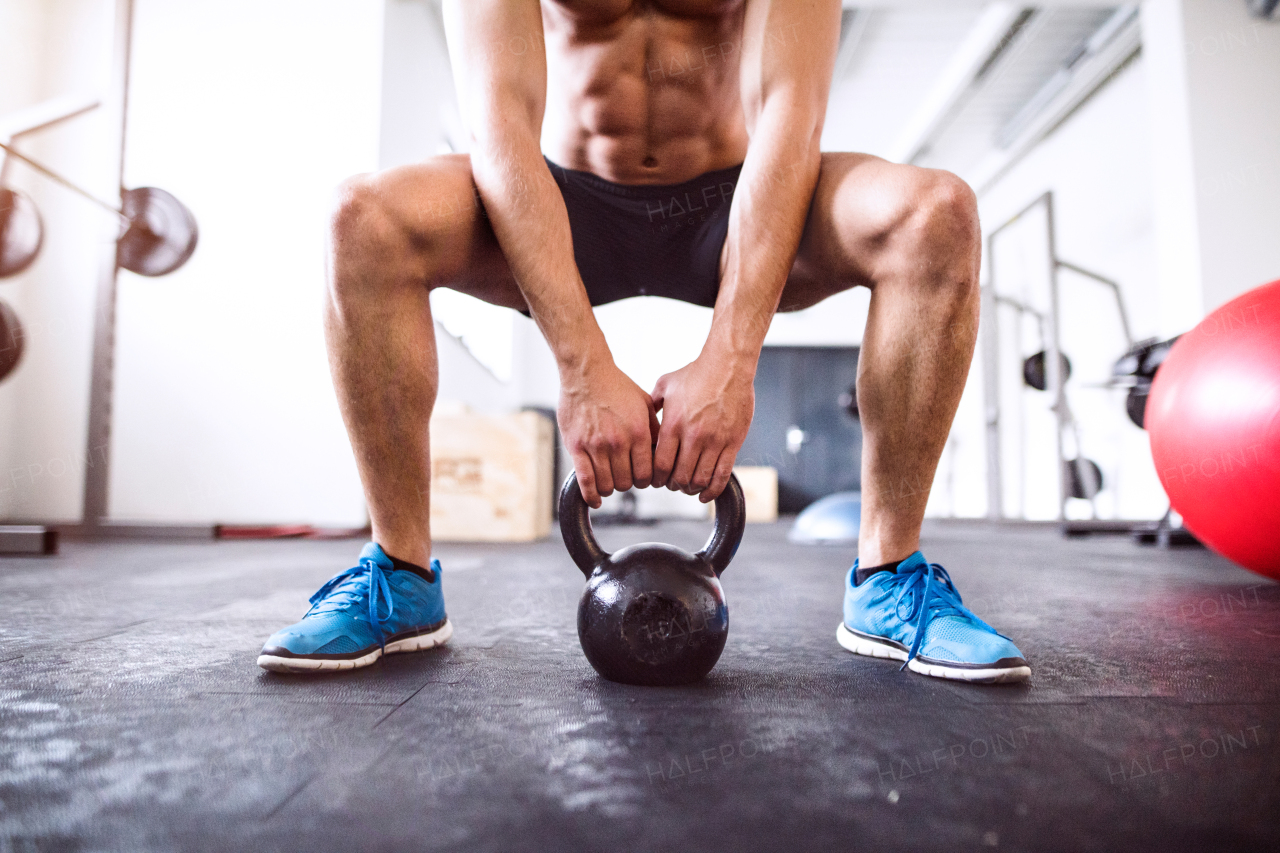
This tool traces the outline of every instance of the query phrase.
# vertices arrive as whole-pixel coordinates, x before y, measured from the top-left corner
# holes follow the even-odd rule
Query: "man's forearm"
[[[616,367],[595,318],[575,260],[568,215],[560,190],[540,152],[539,139],[546,99],[547,74],[542,35],[542,9],[538,0],[449,0],[443,8],[459,102],[473,141],[470,163],[473,177],[492,228],[514,278],[558,363],[561,381],[558,423],[585,500],[594,508],[616,488],[647,487],[652,479],[652,441],[658,425],[651,397]],[[530,34],[532,49],[491,54],[485,47],[496,37],[506,42],[515,33]]]
[[[704,350],[752,372],[799,247],[820,167],[820,120],[809,110],[767,103],[762,113],[735,191],[726,244],[726,259],[711,330]]]
[[[546,72],[540,6],[537,0],[451,0],[442,7],[460,105],[472,137],[471,168],[482,202],[510,269],[563,371],[611,361],[575,264],[569,223],[563,200],[540,152],[539,137],[545,103]],[[517,54],[507,51],[495,53],[488,49],[494,39],[510,33],[529,34],[534,46]]]
[[[798,250],[821,165],[820,140],[838,41],[841,4],[836,0],[747,0],[744,22],[744,47],[740,74],[745,115],[750,142],[731,210],[723,273],[712,326],[704,352],[737,374],[753,375],[759,353]]]
[[[489,219],[509,265],[534,317],[550,346],[562,371],[584,371],[592,362],[611,357],[595,318],[574,260],[569,222],[563,200],[531,133],[509,129],[500,135],[501,142],[482,141],[471,154],[473,176]]]

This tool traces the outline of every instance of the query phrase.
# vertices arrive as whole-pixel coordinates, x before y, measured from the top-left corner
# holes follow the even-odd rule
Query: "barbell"
[[[121,219],[123,229],[117,240],[117,266],[144,276],[157,277],[174,272],[190,259],[198,243],[198,226],[192,213],[172,194],[152,186],[123,190],[121,207],[117,208],[0,140],[0,149]],[[33,262],[42,244],[43,229],[38,212],[29,198],[13,190],[0,188],[0,277],[17,274]]]

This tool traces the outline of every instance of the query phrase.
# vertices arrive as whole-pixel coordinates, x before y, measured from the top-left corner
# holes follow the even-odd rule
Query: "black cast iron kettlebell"
[[[568,551],[588,580],[578,608],[578,634],[587,659],[600,675],[612,681],[641,685],[672,685],[692,683],[704,677],[715,665],[725,645],[728,629],[728,612],[719,578],[735,554],[745,529],[745,503],[741,486],[733,475],[717,501],[714,529],[703,549],[693,554],[663,543],[639,543],[609,554],[600,547],[591,529],[588,509],[574,474],[570,475],[561,492],[558,509],[561,531]]]

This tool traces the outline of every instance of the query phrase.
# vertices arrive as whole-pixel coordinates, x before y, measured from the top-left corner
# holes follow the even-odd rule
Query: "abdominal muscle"
[[[742,44],[742,1],[735,0],[544,0],[542,5],[547,56],[548,84],[541,147],[550,159],[567,168],[591,172],[613,182],[632,185],[681,183],[703,173],[740,164],[746,155],[747,137],[740,96],[738,69]]]

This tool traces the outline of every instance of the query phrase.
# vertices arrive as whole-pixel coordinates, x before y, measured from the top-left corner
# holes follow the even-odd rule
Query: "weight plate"
[[[1048,386],[1047,367],[1047,353],[1042,350],[1027,358],[1023,364],[1023,377],[1026,385],[1040,391],[1046,390]],[[1062,373],[1062,380],[1064,384],[1071,375],[1071,362],[1064,353],[1059,353],[1059,362]]]
[[[1069,496],[1078,499],[1092,499],[1101,491],[1104,485],[1102,471],[1096,463],[1089,459],[1083,457],[1064,461],[1064,476],[1067,481],[1067,491]]]
[[[1131,422],[1140,428],[1145,429],[1145,412],[1151,387],[1149,383],[1144,383],[1129,389],[1126,399],[1126,412]]]
[[[0,278],[11,276],[23,271],[34,261],[42,246],[43,234],[42,222],[38,211],[29,197],[12,189],[0,187]]]
[[[131,223],[118,242],[118,263],[120,267],[144,276],[163,276],[176,270],[186,263],[195,250],[198,240],[198,228],[195,218],[188,209],[171,194],[158,188],[144,187],[124,191],[122,198],[122,212]]]
[[[7,378],[20,362],[24,350],[25,338],[21,324],[16,313],[8,304],[0,301],[0,382]]]

